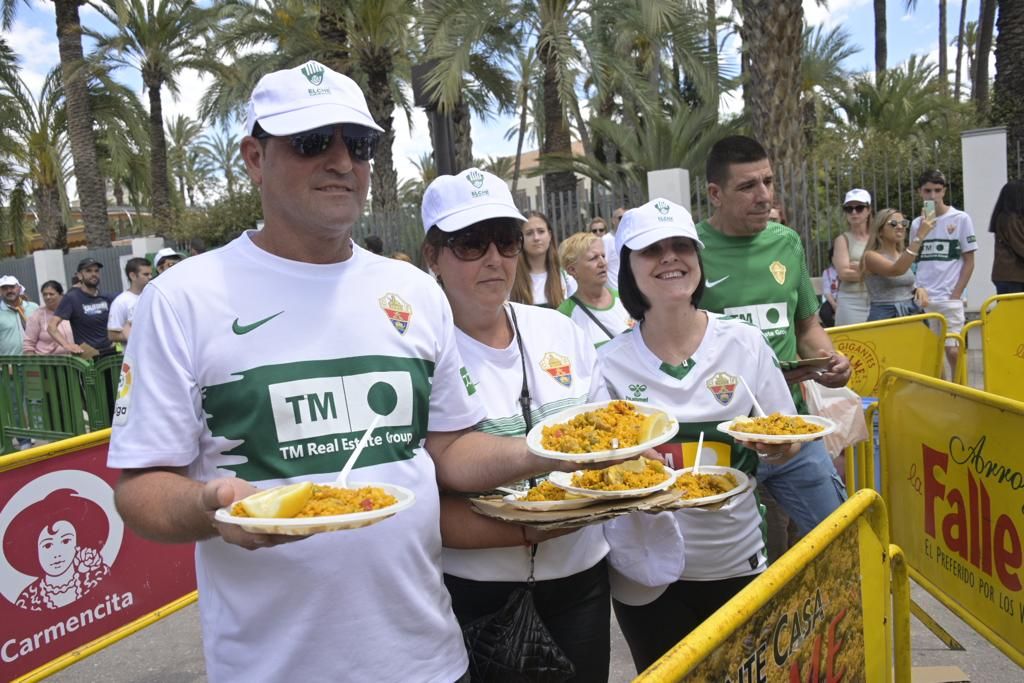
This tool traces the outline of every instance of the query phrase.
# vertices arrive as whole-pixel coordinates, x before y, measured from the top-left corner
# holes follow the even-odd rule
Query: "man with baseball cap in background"
[[[173,248],[165,247],[156,252],[154,259],[154,263],[158,274],[162,273],[169,268],[175,265],[183,260],[182,255],[175,251]]]
[[[71,354],[80,355],[84,352],[82,344],[87,344],[102,355],[114,353],[115,349],[107,334],[107,327],[110,305],[115,297],[99,292],[100,274],[103,264],[91,257],[86,257],[79,262],[76,273],[80,280],[80,286],[70,288],[61,301],[47,325],[48,332],[55,341]],[[58,327],[64,319],[70,322],[74,338],[69,341]]]
[[[441,290],[421,271],[363,250],[352,241],[352,230],[367,198],[371,160],[380,131],[356,82],[314,61],[263,76],[252,93],[240,153],[261,196],[265,224],[219,249],[192,257],[152,281],[139,300],[126,353],[108,463],[124,470],[116,491],[116,504],[127,524],[144,537],[165,542],[195,542],[204,646],[209,680],[457,681],[463,679],[468,665],[462,637],[441,579],[438,487],[464,491],[485,490],[511,478],[505,468],[522,467],[527,453],[489,453],[488,436],[466,431],[485,416],[462,376],[450,310]],[[332,483],[358,440],[373,430],[350,480],[400,485],[414,492],[416,505],[370,528],[315,535],[302,539],[253,533],[213,518],[216,511],[258,490],[295,482]]]

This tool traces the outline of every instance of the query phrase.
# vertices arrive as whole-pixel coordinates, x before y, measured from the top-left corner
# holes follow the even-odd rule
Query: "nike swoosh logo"
[[[283,313],[285,311],[281,311],[263,319],[247,325],[240,325],[237,317],[232,324],[232,331],[237,335],[243,335],[252,331]]]
[[[705,285],[708,288],[712,288],[721,283],[730,277],[728,275],[712,282],[706,280]]]

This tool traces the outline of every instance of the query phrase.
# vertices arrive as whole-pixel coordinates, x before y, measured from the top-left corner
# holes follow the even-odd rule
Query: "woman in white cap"
[[[619,290],[623,303],[639,325],[598,349],[603,377],[612,397],[650,402],[670,412],[680,422],[680,431],[672,441],[656,448],[674,469],[693,465],[699,435],[705,433],[700,464],[731,466],[753,475],[760,456],[777,463],[796,455],[800,444],[742,444],[715,430],[715,424],[753,411],[752,391],[765,411],[792,414],[796,408],[775,356],[759,330],[741,320],[710,313],[698,307],[705,285],[700,242],[690,214],[682,207],[662,198],[626,212],[615,236],[620,255]],[[751,481],[745,490],[714,509],[699,507],[654,516],[640,512],[605,523],[605,533],[611,547],[609,559],[613,606],[638,671],[642,671],[764,570],[766,557],[758,506]],[[666,525],[665,514],[676,522],[685,542]]]
[[[860,260],[867,244],[872,216],[871,197],[866,189],[853,189],[845,194],[843,206],[848,228],[835,239],[832,262],[838,274],[840,282],[835,319],[836,326],[864,323],[867,319],[869,310],[869,300],[860,265]]]
[[[426,234],[423,246],[424,261],[437,276],[452,307],[458,348],[465,364],[467,386],[485,404],[487,417],[475,429],[497,435],[522,438],[535,422],[569,407],[607,398],[598,370],[595,350],[579,329],[567,318],[551,310],[508,302],[522,245],[521,217],[504,182],[495,175],[472,168],[454,176],[439,176],[425,190],[422,212]],[[463,626],[501,609],[514,591],[533,583],[535,606],[555,641],[575,667],[574,681],[607,681],[609,662],[609,588],[604,558],[608,551],[600,526],[589,526],[573,532],[547,534],[473,513],[466,498],[443,496],[441,518],[445,580],[457,619]],[[552,468],[564,469],[572,465],[552,460]],[[527,486],[527,482],[509,482],[514,486]]]

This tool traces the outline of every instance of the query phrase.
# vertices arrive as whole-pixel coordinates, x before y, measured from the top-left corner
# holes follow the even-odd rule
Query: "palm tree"
[[[966,22],[966,14],[967,0],[961,0],[961,9],[959,17],[957,37],[954,40],[956,49],[955,64],[955,75],[954,98],[959,100],[961,92],[962,58],[965,38]]]
[[[1019,2],[1001,2],[999,6],[998,31],[995,50],[996,66],[992,111],[993,122],[1007,126],[1009,148],[1020,154],[1020,146],[1024,141],[1024,104],[1021,100],[1020,93],[1024,92],[1024,5]],[[1021,159],[1011,159],[1011,163],[1019,164]]]
[[[15,187],[30,188],[38,218],[37,229],[47,249],[65,249],[67,242],[66,238],[69,210],[66,188],[69,157],[64,122],[60,120],[62,101],[60,77],[58,71],[52,71],[46,78],[38,98],[34,97],[26,83],[16,74],[0,79],[0,100],[8,100],[10,105],[5,127],[12,136],[7,151],[13,162]]]
[[[223,174],[227,193],[229,197],[235,197],[236,187],[239,177],[244,177],[245,170],[240,153],[240,141],[238,137],[225,131],[218,131],[213,133],[209,133],[200,141],[196,148],[202,161],[213,171]]]
[[[885,71],[887,59],[887,30],[886,7],[886,0],[873,0],[874,24],[874,51],[875,71],[876,79]]]
[[[842,63],[861,49],[850,43],[849,32],[838,26],[826,32],[822,25],[813,29],[809,27],[804,28],[801,64],[801,109],[805,138],[808,148],[814,148],[814,137],[820,121],[826,116],[832,102],[841,97],[849,81],[849,73],[843,68]],[[880,77],[876,71],[876,82]]]
[[[138,70],[149,97],[149,128],[151,163],[151,206],[157,229],[162,234],[170,233],[172,218],[168,173],[167,150],[162,109],[161,94],[165,86],[174,95],[178,94],[178,78],[184,69],[206,70],[212,60],[196,47],[212,26],[213,12],[189,0],[104,0],[105,5],[96,5],[97,9],[118,31],[109,35],[87,31],[97,42],[96,59],[112,65]]]
[[[988,56],[992,48],[997,0],[981,0],[980,5],[978,27],[978,40],[975,58],[975,72],[973,76],[971,99],[975,102],[979,114],[983,119],[987,119],[989,107],[989,83]]]
[[[81,0],[54,0],[56,29],[60,59],[60,65],[68,111],[68,134],[87,241],[90,247],[110,246],[110,239],[107,224],[106,193],[96,154],[96,142],[92,126],[93,118],[86,86],[87,76],[83,68],[85,62],[81,39],[82,31],[78,10]],[[9,31],[14,19],[18,0],[0,0],[3,28]]]
[[[168,155],[169,169],[177,181],[178,193],[181,202],[184,203],[189,199],[186,194],[186,170],[190,148],[196,143],[203,130],[201,124],[184,115],[178,115],[167,122],[166,136],[169,140]]]

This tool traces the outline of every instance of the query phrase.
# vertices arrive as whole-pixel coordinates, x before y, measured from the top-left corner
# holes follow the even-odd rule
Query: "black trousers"
[[[637,672],[644,671],[749,583],[759,575],[752,575],[712,581],[678,581],[670,585],[662,595],[648,605],[632,606],[612,600],[616,618],[629,647]]]
[[[584,683],[595,683],[608,680],[610,652],[610,592],[606,566],[603,560],[592,568],[568,577],[536,582],[534,588],[534,602],[539,614],[554,640],[575,667],[576,675],[572,680]],[[514,590],[527,584],[516,582],[487,582],[475,581],[445,574],[444,580],[452,598],[453,609],[459,623],[463,626],[500,609]]]

